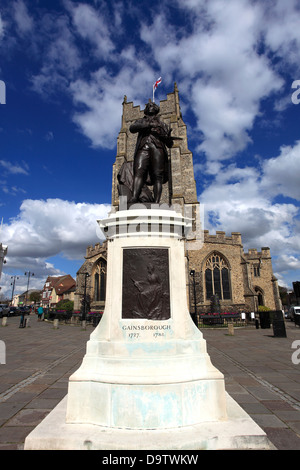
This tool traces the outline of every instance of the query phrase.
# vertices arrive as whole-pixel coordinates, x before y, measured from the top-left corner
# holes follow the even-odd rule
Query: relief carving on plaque
[[[154,248],[136,248],[132,249],[124,249],[123,254],[123,279],[122,302],[122,319],[129,319],[168,320],[170,316],[169,268],[168,249]]]

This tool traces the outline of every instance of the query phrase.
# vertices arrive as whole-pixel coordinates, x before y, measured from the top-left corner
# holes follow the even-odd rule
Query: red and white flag
[[[160,78],[162,77],[158,78],[156,82],[154,83],[153,88],[155,91],[157,87],[161,82],[163,80]]]
[[[161,82],[162,81],[161,76],[160,79],[159,77],[153,85],[153,103],[154,101],[154,93],[156,89]]]

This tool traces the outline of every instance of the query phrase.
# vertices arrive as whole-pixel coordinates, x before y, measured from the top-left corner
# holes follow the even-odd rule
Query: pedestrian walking
[[[38,321],[41,321],[42,319],[42,318],[44,311],[42,306],[39,306],[38,309]]]
[[[25,312],[23,309],[21,312],[20,319],[20,323],[19,328],[25,328]]]

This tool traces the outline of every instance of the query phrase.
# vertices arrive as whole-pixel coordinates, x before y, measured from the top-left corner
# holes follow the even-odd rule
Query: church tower
[[[172,148],[168,150],[169,164],[169,181],[163,187],[161,202],[171,205],[179,205],[181,208],[191,206],[193,215],[198,205],[195,178],[194,179],[193,157],[192,152],[188,149],[187,130],[185,123],[183,121],[179,101],[179,92],[175,82],[173,92],[168,94],[166,100],[159,101],[160,110],[159,117],[163,121],[172,129],[172,136],[181,138],[183,140],[175,140]],[[117,209],[119,204],[118,181],[118,174],[124,162],[129,162],[133,160],[134,153],[136,144],[137,134],[132,134],[129,130],[130,125],[144,116],[144,110],[138,106],[134,106],[133,102],[127,102],[127,98],[125,95],[123,103],[123,109],[121,129],[117,139],[117,153],[115,162],[113,166],[112,187],[112,205]]]

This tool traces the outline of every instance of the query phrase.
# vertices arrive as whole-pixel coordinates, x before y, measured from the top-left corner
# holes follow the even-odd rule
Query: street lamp
[[[13,300],[15,285],[16,279],[18,279],[20,278],[15,275],[10,277],[12,278],[10,279],[13,279],[13,282],[11,282],[12,287],[13,285],[12,289],[11,304],[13,304]]]
[[[194,313],[192,314],[191,315],[194,322],[197,327],[198,327],[197,317],[197,313],[196,296],[196,289],[195,274],[195,270],[190,270],[190,276],[192,276],[193,282],[194,301]]]
[[[85,272],[86,273],[81,273],[85,276],[84,283],[84,299],[83,313],[82,320],[85,321],[86,319],[86,309],[87,305],[86,296],[86,286],[87,278],[90,276],[89,273]]]
[[[8,247],[4,245],[0,242],[0,279],[1,277],[3,264],[7,263],[6,262],[5,257],[7,255],[7,251]]]
[[[25,276],[27,275],[28,277],[27,288],[25,300],[25,305],[27,305],[28,294],[29,286],[30,277],[35,275],[33,274],[35,273],[33,273],[29,271],[30,272],[25,272]]]

